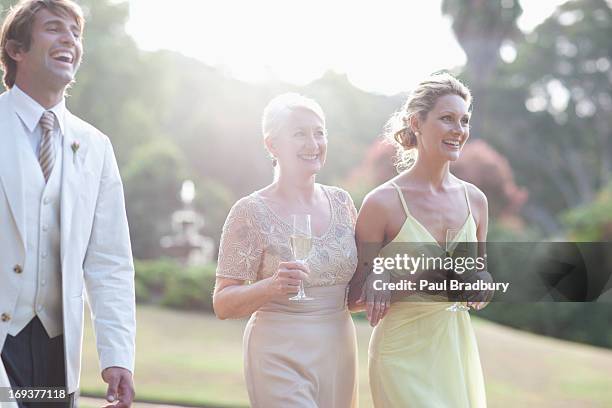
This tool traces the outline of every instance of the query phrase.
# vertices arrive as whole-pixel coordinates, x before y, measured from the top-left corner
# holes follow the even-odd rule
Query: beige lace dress
[[[252,315],[245,329],[243,344],[245,378],[252,407],[273,408],[301,407],[338,408],[357,406],[357,366],[355,329],[346,305],[347,286],[356,268],[357,254],[354,238],[356,211],[348,192],[335,187],[321,186],[327,196],[332,214],[330,223],[324,235],[313,238],[311,255],[309,259],[310,275],[305,284],[306,293],[315,299],[307,302],[288,301],[288,296],[282,296],[264,305]],[[224,225],[219,254],[217,276],[248,281],[257,281],[271,276],[276,272],[279,262],[292,260],[289,242],[291,226],[273,212],[259,193],[255,192],[237,202],[232,208]]]

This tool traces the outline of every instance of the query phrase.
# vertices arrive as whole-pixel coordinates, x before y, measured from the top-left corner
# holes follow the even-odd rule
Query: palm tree
[[[505,40],[516,39],[521,33],[517,26],[517,20],[523,10],[517,0],[444,0],[442,4],[442,13],[452,18],[452,28],[458,41],[466,53],[468,61],[466,69],[470,77],[481,81],[489,79],[500,60],[499,50]]]

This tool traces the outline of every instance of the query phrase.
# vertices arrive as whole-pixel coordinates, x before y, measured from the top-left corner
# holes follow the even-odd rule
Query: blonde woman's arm
[[[373,290],[371,282],[373,276],[373,262],[383,246],[385,238],[387,204],[385,195],[383,191],[377,189],[366,196],[357,217],[355,232],[355,236],[358,253],[358,261],[357,268],[350,285],[349,296],[349,310],[354,311],[365,310],[371,325],[375,326],[384,316],[390,305],[390,292]]]
[[[486,195],[474,185],[468,183],[468,188],[469,198],[473,208],[474,216],[477,226],[476,234],[478,242],[478,258],[485,258],[485,269],[476,272],[474,278],[489,282],[493,282],[493,278],[486,268],[486,244],[488,229],[488,201]],[[487,306],[493,296],[493,291],[482,291],[467,301],[468,306],[476,310],[479,310]]]

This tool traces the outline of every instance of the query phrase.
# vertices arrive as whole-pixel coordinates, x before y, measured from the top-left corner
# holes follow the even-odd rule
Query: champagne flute
[[[457,240],[459,239],[460,230],[451,228],[446,230],[445,249],[445,253],[446,257],[452,257],[455,250],[458,244]],[[469,307],[464,305],[460,302],[455,302],[445,310],[453,312],[465,311],[469,311]],[[450,285],[449,281],[446,282]]]
[[[291,248],[294,260],[303,264],[305,264],[311,251],[312,243],[311,222],[311,218],[310,214],[297,214],[292,216],[292,223],[293,227],[290,239]],[[289,299],[293,301],[304,301],[313,300],[313,298],[306,295],[304,289],[303,281],[300,280],[299,290],[297,295]]]

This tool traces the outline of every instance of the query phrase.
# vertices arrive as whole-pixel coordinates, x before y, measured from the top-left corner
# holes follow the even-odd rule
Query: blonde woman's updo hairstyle
[[[273,98],[264,109],[262,119],[262,131],[264,140],[271,139],[277,137],[282,128],[286,125],[291,113],[297,110],[307,110],[313,113],[321,119],[325,128],[325,117],[322,109],[318,103],[312,99],[306,97],[297,93],[284,93]],[[274,167],[277,164],[276,159],[272,156],[272,163]]]
[[[410,168],[417,158],[417,138],[410,126],[411,117],[418,114],[421,120],[425,120],[428,114],[434,107],[439,98],[446,95],[458,95],[471,106],[472,96],[467,86],[450,74],[446,73],[435,74],[418,84],[408,97],[401,109],[393,114],[385,125],[384,137],[396,147],[397,155],[396,168],[400,171]]]

